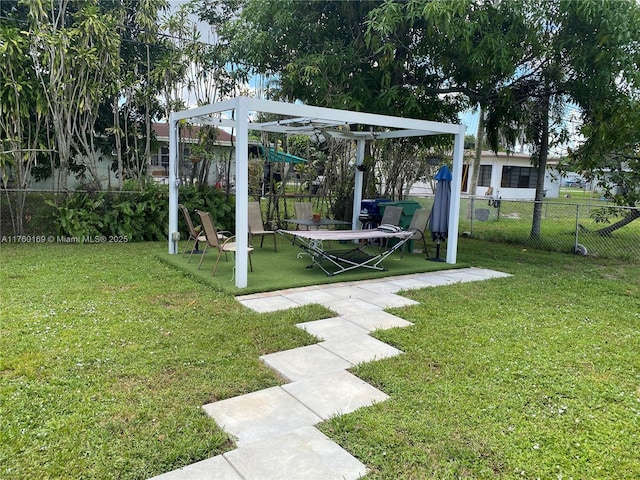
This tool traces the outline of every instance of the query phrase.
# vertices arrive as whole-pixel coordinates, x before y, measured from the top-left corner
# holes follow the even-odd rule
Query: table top
[[[351,223],[346,221],[339,220],[327,218],[321,218],[320,220],[306,219],[297,219],[291,218],[289,219],[285,219],[286,222],[304,226],[314,226],[347,225],[351,225]]]

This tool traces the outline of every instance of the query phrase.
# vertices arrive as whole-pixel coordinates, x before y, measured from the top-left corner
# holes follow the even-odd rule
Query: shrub
[[[130,241],[160,241],[167,238],[168,226],[168,187],[150,183],[142,191],[114,192],[73,192],[67,195],[61,203],[47,202],[52,208],[54,224],[58,234],[78,238],[104,236],[126,237]],[[180,190],[180,201],[192,212],[196,209],[209,211],[217,225],[222,229],[234,229],[234,197],[227,197],[219,190],[209,187],[202,188],[186,187]],[[181,230],[187,229],[182,218],[179,218]]]

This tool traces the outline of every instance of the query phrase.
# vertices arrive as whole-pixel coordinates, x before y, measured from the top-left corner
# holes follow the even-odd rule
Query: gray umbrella
[[[437,180],[434,202],[432,208],[429,224],[429,229],[432,235],[432,239],[437,242],[436,253],[436,258],[431,260],[442,261],[439,257],[440,249],[440,242],[447,239],[449,227],[449,217],[451,193],[451,185],[452,175],[448,167],[444,164],[440,169],[434,178]]]

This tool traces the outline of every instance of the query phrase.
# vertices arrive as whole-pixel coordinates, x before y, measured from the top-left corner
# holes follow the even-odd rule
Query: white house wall
[[[483,152],[483,156],[481,160],[481,165],[492,165],[491,179],[490,183],[492,190],[492,197],[507,200],[535,200],[535,188],[510,188],[501,186],[503,168],[511,166],[514,167],[532,167],[530,157],[523,155],[496,155],[490,152]],[[545,189],[547,198],[558,198],[560,193],[560,187],[559,174],[557,170],[554,166],[547,166],[545,177]],[[489,186],[477,186],[476,192],[476,196],[486,196],[489,190]],[[473,172],[473,166],[469,164],[469,174],[468,179],[472,178]]]
[[[98,178],[103,189],[108,190],[118,188],[119,182],[115,172],[111,169],[113,161],[106,158],[97,161],[95,167]],[[29,189],[35,191],[58,191],[58,175],[60,170],[56,169],[50,177],[37,181],[32,178],[29,184]],[[67,188],[70,190],[77,190],[88,184],[93,184],[93,178],[88,171],[85,174],[85,179],[78,179],[75,173],[69,172],[67,176]]]

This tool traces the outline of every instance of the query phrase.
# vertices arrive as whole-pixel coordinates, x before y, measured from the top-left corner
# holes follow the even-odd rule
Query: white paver
[[[332,302],[340,300],[343,298],[332,294],[322,289],[311,291],[306,291],[292,292],[284,294],[283,297],[299,304],[321,303]]]
[[[222,429],[237,438],[237,446],[246,445],[261,439],[273,437],[303,426],[314,425],[319,422],[320,418],[286,392],[281,387],[273,387],[267,389],[228,399],[204,405],[205,412],[213,418]]]
[[[341,370],[285,385],[281,387],[293,396],[316,414],[325,420],[337,415],[346,414],[366,406],[386,400],[389,396],[345,370]]]
[[[324,341],[318,345],[341,357],[355,365],[363,362],[367,362],[392,357],[401,354],[401,351],[387,344],[367,335],[359,335],[350,337],[336,338]]]
[[[363,300],[384,309],[389,308],[397,308],[419,304],[416,301],[399,295],[389,293],[385,294],[371,292],[367,292],[369,296],[360,298]]]
[[[356,480],[366,474],[366,466],[324,435],[314,427],[303,427],[274,438],[257,442],[252,444],[224,454],[225,458],[235,467],[244,480]]]
[[[275,370],[285,378],[290,381],[295,381],[313,377],[322,374],[339,370],[350,368],[352,364],[340,357],[317,345],[311,345],[298,348],[266,355],[260,357],[266,364]]]
[[[376,312],[370,312],[348,315],[344,316],[345,319],[358,325],[368,331],[373,331],[381,329],[386,329],[400,327],[407,327],[412,325],[412,323],[408,321],[384,311],[381,310]]]
[[[252,310],[263,313],[276,311],[293,308],[301,306],[300,304],[282,296],[271,296],[273,297],[259,298],[246,300],[242,300],[241,303]]]
[[[222,455],[220,455],[184,467],[152,478],[151,480],[243,480],[243,478]]]
[[[334,338],[340,338],[346,336],[367,334],[370,330],[356,324],[342,317],[333,317],[331,318],[297,324],[298,327],[317,337],[321,340],[326,340]],[[379,312],[373,312],[373,315],[377,315]]]
[[[334,302],[323,303],[323,305],[339,314],[340,316],[359,313],[366,311],[372,311],[381,310],[381,307],[356,298],[352,299],[345,299]]]

